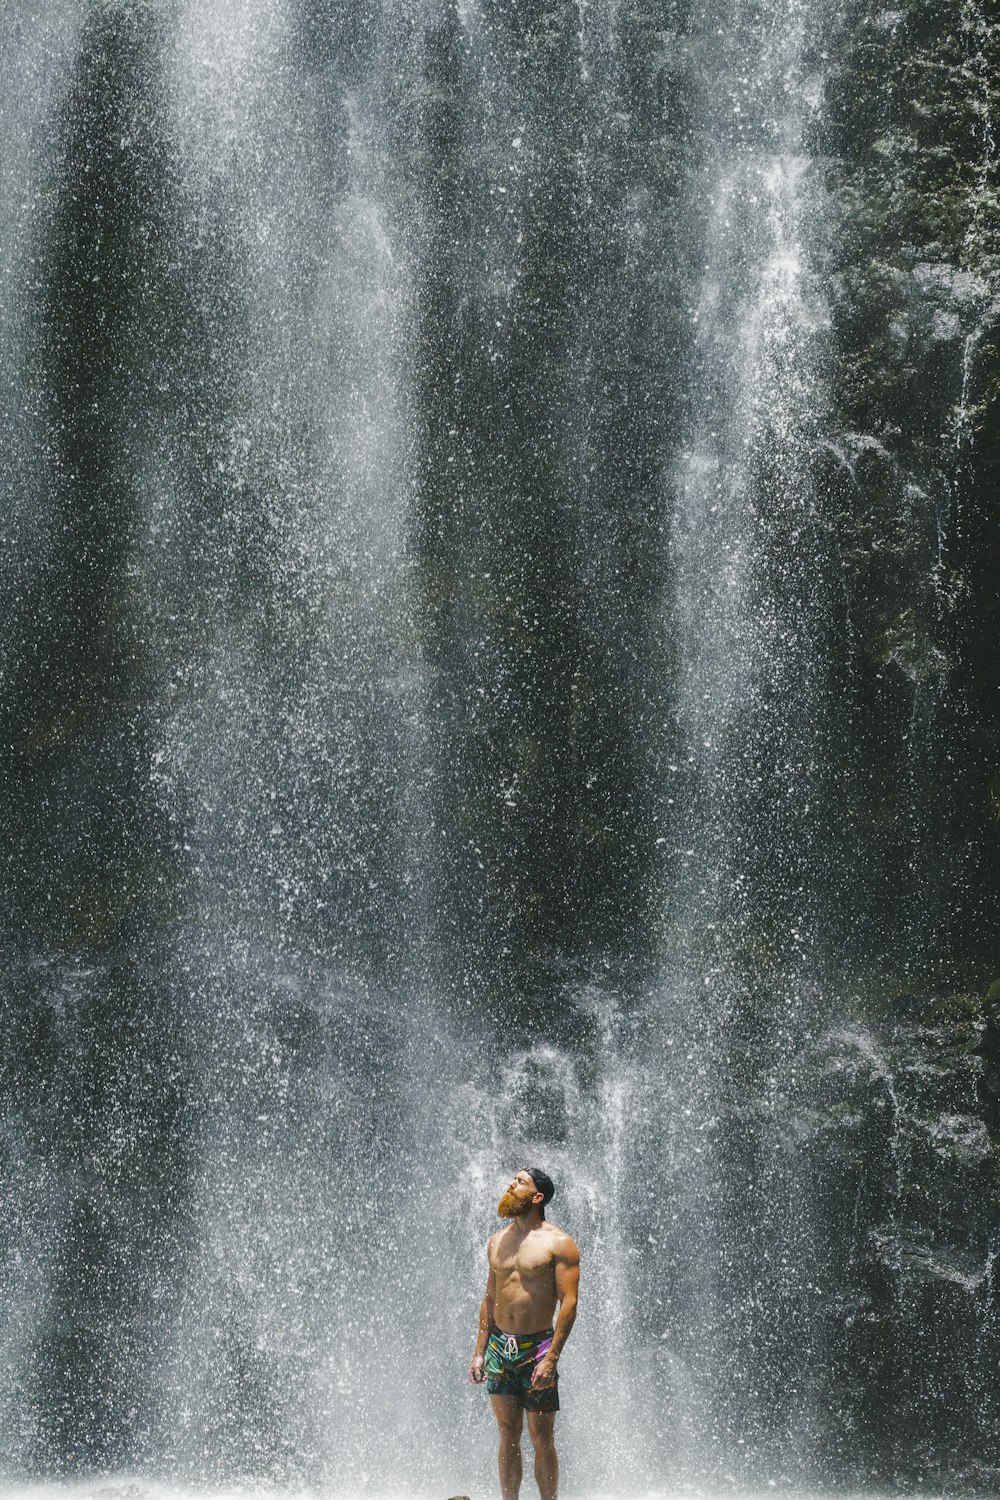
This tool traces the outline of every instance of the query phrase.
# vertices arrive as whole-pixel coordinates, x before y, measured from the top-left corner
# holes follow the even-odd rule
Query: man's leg
[[[490,1400],[497,1420],[499,1435],[498,1467],[502,1500],[518,1500],[522,1477],[521,1440],[523,1424],[523,1408],[517,1396],[491,1395]]]
[[[535,1476],[541,1500],[557,1500],[558,1482],[558,1461],[554,1438],[555,1411],[529,1411],[527,1415],[529,1431],[535,1454]]]

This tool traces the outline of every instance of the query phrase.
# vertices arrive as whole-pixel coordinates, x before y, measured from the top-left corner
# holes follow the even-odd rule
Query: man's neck
[[[545,1222],[541,1212],[537,1207],[533,1206],[524,1213],[510,1220],[510,1226],[518,1237],[522,1237]]]

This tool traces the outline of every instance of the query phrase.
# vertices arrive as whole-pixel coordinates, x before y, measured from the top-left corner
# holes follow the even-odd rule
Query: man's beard
[[[497,1214],[502,1219],[512,1219],[520,1216],[527,1212],[531,1205],[531,1198],[520,1198],[515,1194],[508,1190],[501,1199],[498,1205]]]

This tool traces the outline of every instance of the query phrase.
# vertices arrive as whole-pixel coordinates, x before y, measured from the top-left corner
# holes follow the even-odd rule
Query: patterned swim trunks
[[[559,1411],[558,1384],[536,1390],[530,1388],[535,1365],[550,1350],[553,1333],[551,1328],[541,1333],[522,1335],[505,1334],[494,1327],[490,1333],[485,1360],[485,1369],[488,1379],[487,1389],[490,1395],[514,1396],[519,1399],[525,1411]]]

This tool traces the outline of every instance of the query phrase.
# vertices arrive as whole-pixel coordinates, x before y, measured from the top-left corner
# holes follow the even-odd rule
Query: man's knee
[[[537,1413],[529,1416],[529,1431],[532,1443],[536,1453],[546,1453],[554,1451],[555,1446],[554,1435],[554,1414],[546,1413]]]
[[[523,1425],[523,1418],[506,1418],[497,1420],[501,1444],[519,1445],[521,1440]]]

